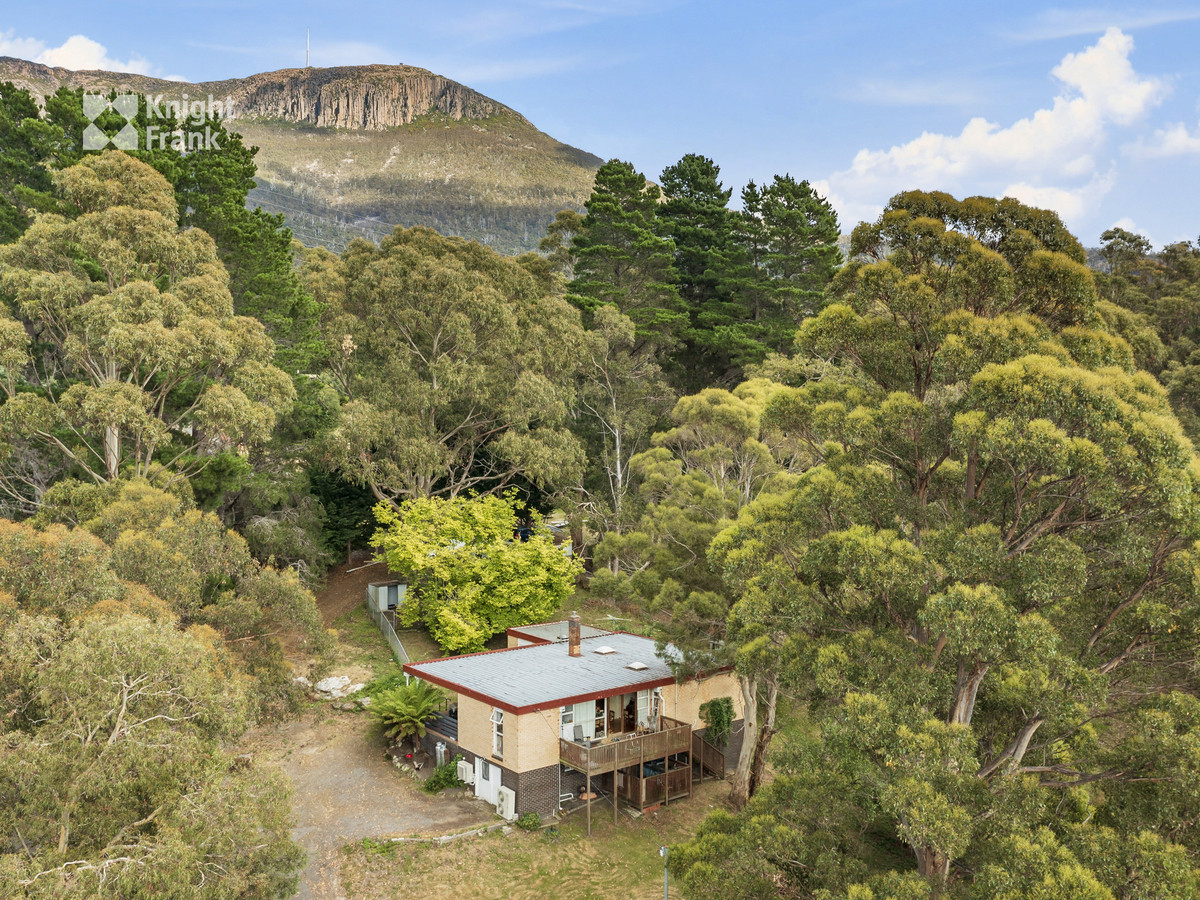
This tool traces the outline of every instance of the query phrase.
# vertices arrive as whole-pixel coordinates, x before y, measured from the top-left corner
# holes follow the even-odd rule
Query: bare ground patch
[[[325,706],[309,710],[301,719],[273,727],[258,729],[246,741],[264,763],[277,766],[291,779],[294,788],[293,805],[297,820],[293,835],[309,854],[309,863],[304,872],[298,898],[321,900],[354,896],[344,888],[344,854],[340,851],[347,843],[416,833],[439,835],[495,819],[492,808],[479,801],[425,795],[408,776],[396,770],[383,756],[383,742],[371,720],[365,714],[331,712]]]

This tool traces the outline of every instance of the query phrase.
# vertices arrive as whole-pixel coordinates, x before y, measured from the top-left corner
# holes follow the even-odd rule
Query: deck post
[[[639,742],[639,749],[640,753],[639,758],[638,776],[639,790],[639,811],[645,809],[645,790],[644,779],[645,775],[644,764],[645,744],[644,740]]]
[[[586,790],[587,794],[587,831],[589,838],[591,835],[591,796],[592,794],[591,787],[590,759],[588,765]]]

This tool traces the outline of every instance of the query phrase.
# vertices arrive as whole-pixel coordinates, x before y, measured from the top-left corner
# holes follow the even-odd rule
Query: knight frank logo
[[[136,150],[138,143],[138,134],[132,122],[137,115],[139,103],[138,94],[118,94],[111,101],[103,95],[85,93],[83,97],[83,112],[89,123],[83,132],[83,150],[104,150],[111,146],[120,150]],[[110,136],[95,123],[109,108],[125,120],[124,125],[116,135]]]
[[[220,129],[213,126],[232,114],[232,99],[218,100],[211,97],[191,98],[185,92],[177,98],[167,99],[162,94],[145,96],[144,150],[171,148],[183,153],[207,150],[220,150]],[[110,147],[127,151],[139,149],[139,131],[132,121],[137,117],[142,98],[137,94],[118,94],[110,101],[105,95],[85,93],[83,97],[83,111],[88,122],[83,135],[83,150],[105,150]],[[116,134],[111,136],[97,124],[102,117],[109,128],[115,127],[117,117],[125,123]]]

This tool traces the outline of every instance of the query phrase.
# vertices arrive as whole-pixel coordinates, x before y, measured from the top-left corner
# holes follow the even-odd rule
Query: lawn
[[[582,811],[572,814],[559,828],[530,833],[514,828],[508,836],[499,831],[446,844],[355,842],[344,847],[341,871],[346,895],[361,898],[389,898],[405,896],[441,896],[469,898],[553,898],[612,900],[661,897],[663,888],[663,862],[658,848],[689,839],[705,816],[715,808],[723,807],[729,786],[719,781],[697,785],[692,797],[633,820],[622,810],[617,825],[613,825],[611,808],[598,804],[593,809],[593,835],[589,840]]]

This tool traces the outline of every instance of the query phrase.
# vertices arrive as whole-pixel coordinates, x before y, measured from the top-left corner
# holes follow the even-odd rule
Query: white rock
[[[364,696],[357,699],[357,703],[364,709],[370,707],[372,700],[372,698],[368,696]]]
[[[335,696],[340,696],[344,695],[344,689],[350,684],[350,678],[347,676],[332,676],[321,680],[316,683],[315,688],[318,692]]]
[[[298,676],[293,679],[295,683],[300,685],[305,688],[312,688],[312,683],[308,678],[304,676]]]

